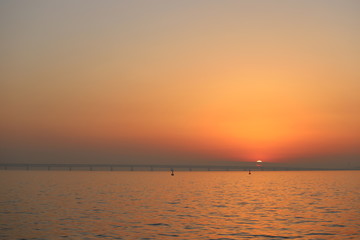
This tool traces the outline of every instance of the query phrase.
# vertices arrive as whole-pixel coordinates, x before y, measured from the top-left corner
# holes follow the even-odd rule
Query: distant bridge
[[[267,164],[261,166],[257,166],[253,163],[244,163],[241,165],[185,165],[159,164],[48,164],[44,163],[40,164],[14,163],[0,163],[0,170],[49,170],[86,171],[168,171],[173,168],[176,171],[249,171],[247,170],[256,171],[277,171],[316,170],[360,170],[360,168],[348,168],[340,169],[318,168],[304,168],[284,166],[275,165]]]
[[[250,169],[255,170],[256,168],[260,169],[259,167],[253,166],[221,166],[217,165],[212,166],[202,165],[181,165],[145,164],[27,164],[11,163],[1,164],[0,162],[0,169],[5,170],[70,170],[68,171],[77,170],[100,171],[163,171],[173,169],[179,171],[245,171]]]

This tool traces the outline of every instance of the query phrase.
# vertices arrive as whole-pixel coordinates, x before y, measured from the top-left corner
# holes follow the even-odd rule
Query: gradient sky
[[[340,167],[360,166],[360,0],[249,1],[26,1],[0,1],[0,105],[1,113],[0,124],[1,162],[132,163],[171,163],[247,161],[282,162]]]

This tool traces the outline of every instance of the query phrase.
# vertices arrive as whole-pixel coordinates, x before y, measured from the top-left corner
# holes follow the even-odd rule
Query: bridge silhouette
[[[259,168],[254,165],[252,166],[249,165],[237,166],[201,165],[186,165],[146,164],[47,164],[43,163],[39,164],[33,164],[10,163],[6,164],[0,164],[0,169],[5,170],[70,170],[68,171],[77,170],[100,171],[163,171],[173,169],[179,171],[238,171]]]
[[[250,170],[255,171],[275,171],[318,170],[360,170],[359,168],[346,168],[342,169],[320,168],[306,168],[286,166],[276,165],[267,163],[259,166],[252,162],[246,162],[238,165],[186,165],[164,164],[85,164],[67,164],[45,163],[0,163],[0,170],[56,170],[79,171],[170,171],[172,168],[176,171],[246,171]]]

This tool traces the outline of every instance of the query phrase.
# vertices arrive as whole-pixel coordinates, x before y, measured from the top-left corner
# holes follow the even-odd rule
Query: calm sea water
[[[250,175],[245,172],[178,172],[172,177],[169,172],[97,172],[75,171],[71,172],[61,171],[0,171],[0,239],[7,239],[360,239],[360,171],[278,172],[254,172]]]

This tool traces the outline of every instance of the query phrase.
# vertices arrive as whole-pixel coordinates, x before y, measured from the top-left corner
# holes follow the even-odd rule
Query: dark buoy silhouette
[[[249,168],[249,174],[248,172],[249,176],[251,174],[251,170]]]
[[[171,176],[174,176],[174,171],[175,170],[171,169]]]

